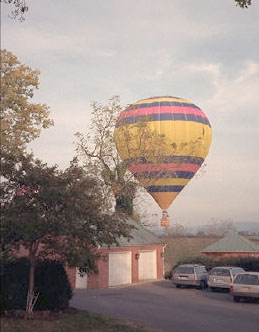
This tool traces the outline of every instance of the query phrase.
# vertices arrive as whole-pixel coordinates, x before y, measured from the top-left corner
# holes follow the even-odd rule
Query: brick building
[[[202,253],[212,258],[219,259],[229,257],[254,257],[259,258],[259,246],[253,242],[240,235],[236,232],[231,232],[224,237],[203,249]]]
[[[119,246],[101,247],[97,250],[101,256],[97,264],[99,272],[100,273],[81,276],[80,275],[77,268],[67,269],[67,271],[72,288],[80,288],[91,289],[104,288],[126,284],[136,283],[143,280],[162,279],[164,274],[164,250],[165,244],[161,243],[161,240],[152,233],[144,228],[138,223],[131,219],[127,221],[136,227],[131,233],[133,238],[129,240],[122,238],[119,239]]]

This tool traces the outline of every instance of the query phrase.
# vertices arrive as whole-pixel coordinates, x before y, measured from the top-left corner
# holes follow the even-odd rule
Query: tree
[[[64,171],[58,170],[56,166],[50,167],[38,160],[33,160],[31,156],[24,156],[18,165],[15,158],[9,158],[3,167],[3,174],[6,180],[1,183],[2,195],[2,243],[4,250],[10,249],[11,254],[14,255],[14,249],[19,250],[22,246],[27,250],[30,263],[29,285],[26,310],[28,315],[32,313],[37,296],[34,292],[34,276],[36,260],[52,256],[72,266],[77,266],[83,268],[84,272],[89,273],[96,270],[96,261],[98,257],[96,250],[97,244],[110,245],[117,242],[120,236],[130,238],[130,230],[132,226],[127,225],[126,220],[122,215],[111,213],[110,206],[100,188],[100,183],[95,178],[90,177],[74,160],[69,168]]]
[[[96,175],[100,177],[106,197],[111,200],[115,198],[117,211],[125,212],[129,215],[133,216],[133,201],[135,197],[138,184],[137,183],[127,169],[128,165],[119,158],[114,141],[114,130],[117,119],[123,108],[120,104],[120,98],[117,96],[113,96],[109,101],[107,105],[103,105],[94,101],[91,105],[92,109],[92,116],[90,130],[86,134],[76,133],[77,141],[77,152],[89,174]]]
[[[244,9],[244,8],[248,8],[248,6],[250,6],[252,2],[252,0],[235,0],[237,6],[238,6]]]
[[[222,237],[226,235],[230,232],[232,231],[236,231],[236,230],[235,226],[231,220],[219,220],[211,219],[210,223],[207,225],[202,226],[199,230],[198,235],[200,235],[204,234],[204,236],[211,236],[211,237],[215,236]]]
[[[25,0],[0,0],[0,2],[2,2],[6,4],[9,4],[14,6],[14,10],[11,11],[11,16],[9,17],[14,19],[18,17],[21,22],[24,21],[24,14],[28,11],[29,7],[27,5]]]
[[[42,128],[47,128],[53,124],[53,122],[49,117],[49,108],[46,104],[32,103],[31,100],[34,94],[34,90],[39,88],[39,70],[33,70],[29,67],[24,65],[19,62],[16,56],[6,50],[1,50],[1,105],[2,109],[1,116],[1,132],[2,160],[8,154],[19,156],[23,153],[28,143],[39,136]]]

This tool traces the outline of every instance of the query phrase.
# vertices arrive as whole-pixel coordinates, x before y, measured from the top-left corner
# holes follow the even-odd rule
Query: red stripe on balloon
[[[171,163],[168,163],[164,164],[160,164],[156,165],[152,164],[140,164],[129,166],[129,170],[130,170],[132,174],[146,172],[152,172],[157,171],[155,172],[175,171],[184,171],[193,172],[195,173],[200,167],[200,165],[194,164],[181,164]]]
[[[124,112],[120,114],[119,120],[130,117],[136,116],[140,116],[156,114],[163,113],[172,113],[191,114],[200,116],[204,118],[207,118],[203,112],[202,111],[195,108],[188,107],[172,106],[164,106],[160,107],[151,107],[135,109],[127,111]]]

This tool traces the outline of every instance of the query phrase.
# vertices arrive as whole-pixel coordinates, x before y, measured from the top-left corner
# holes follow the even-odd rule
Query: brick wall
[[[164,254],[163,256],[164,249],[164,245],[144,245],[146,246],[128,247],[116,247],[108,249],[99,249],[98,251],[101,256],[97,264],[99,272],[98,274],[89,274],[87,282],[87,288],[90,289],[107,288],[109,283],[109,262],[108,257],[110,252],[116,252],[131,251],[132,255],[132,283],[136,283],[139,281],[138,277],[139,273],[138,268],[138,259],[136,259],[136,255],[139,251],[146,250],[157,250],[157,279],[162,279],[164,274]],[[73,289],[74,287],[75,289],[76,269],[75,268],[71,269],[67,269],[68,276],[71,284]]]

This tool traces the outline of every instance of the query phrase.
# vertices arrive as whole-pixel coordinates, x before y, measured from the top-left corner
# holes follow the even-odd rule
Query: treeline
[[[172,265],[171,269],[167,272],[165,274],[165,279],[171,279],[172,274],[172,270],[177,266],[183,264],[200,264],[205,266],[208,271],[217,266],[235,266],[243,268],[246,271],[250,271],[259,272],[259,258],[251,257],[229,257],[218,260],[213,259],[206,256],[199,255],[201,256],[191,257],[187,257],[180,260],[176,263]]]

